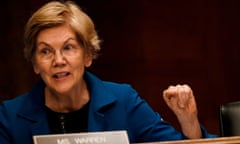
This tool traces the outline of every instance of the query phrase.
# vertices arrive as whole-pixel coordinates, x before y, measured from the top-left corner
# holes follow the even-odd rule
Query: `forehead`
[[[42,42],[46,43],[50,43],[63,42],[70,38],[75,39],[76,39],[76,37],[75,33],[69,26],[65,25],[62,25],[54,27],[44,29],[41,31],[39,33],[36,40],[37,44]]]

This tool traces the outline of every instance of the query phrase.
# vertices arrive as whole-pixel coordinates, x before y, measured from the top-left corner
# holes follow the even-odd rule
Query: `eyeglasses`
[[[36,53],[35,53],[39,60],[44,62],[48,62],[53,60],[54,58],[55,56],[56,58],[56,53],[57,53],[55,49],[49,46],[44,44],[45,47],[41,48],[37,48]],[[65,57],[69,57],[77,55],[79,51],[82,48],[79,45],[68,44],[64,45],[61,49],[60,47],[59,53],[61,54],[61,56]]]

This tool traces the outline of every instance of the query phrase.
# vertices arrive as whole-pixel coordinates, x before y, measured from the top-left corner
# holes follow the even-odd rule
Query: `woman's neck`
[[[54,111],[59,112],[68,112],[75,111],[80,109],[87,103],[88,103],[90,98],[88,89],[87,88],[86,82],[85,81],[81,84],[83,85],[78,85],[78,87],[74,90],[66,94],[60,94],[52,90],[47,87],[45,89],[45,104],[46,106]]]

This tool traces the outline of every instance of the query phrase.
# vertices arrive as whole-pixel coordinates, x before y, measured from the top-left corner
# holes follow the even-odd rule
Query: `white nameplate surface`
[[[43,135],[39,135],[33,136],[34,144],[129,144],[129,141],[128,136],[126,131],[107,131],[105,132],[96,132],[80,133],[62,134],[55,134]]]

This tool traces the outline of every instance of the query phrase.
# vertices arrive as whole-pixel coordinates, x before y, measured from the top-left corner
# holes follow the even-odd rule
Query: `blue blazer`
[[[88,84],[91,99],[90,101],[88,121],[88,132],[122,130],[126,130],[128,134],[131,143],[138,142],[152,142],[156,141],[179,140],[187,138],[182,133],[175,130],[168,122],[164,121],[158,113],[154,112],[146,102],[140,98],[137,92],[128,84],[120,84],[103,81],[98,78],[89,72],[85,72],[84,76]],[[29,92],[10,100],[4,101],[0,106],[0,144],[33,144],[32,136],[39,135],[49,134],[48,122],[45,114],[44,101],[44,90],[45,84],[41,79]],[[202,126],[203,137],[209,138],[211,137],[215,137],[215,135],[209,134]]]

